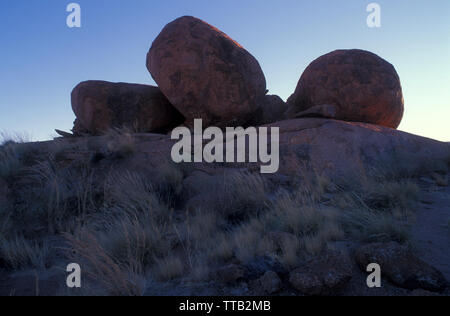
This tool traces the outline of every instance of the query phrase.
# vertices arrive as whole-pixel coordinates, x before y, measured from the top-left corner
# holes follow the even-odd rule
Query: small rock
[[[440,296],[436,293],[435,293],[428,291],[420,289],[416,289],[418,290],[413,290],[409,295],[409,296],[416,297],[425,297]]]
[[[70,138],[74,137],[74,134],[67,132],[57,129],[55,129],[55,132],[59,135],[65,138]]]
[[[278,292],[281,288],[282,282],[278,274],[272,271],[267,271],[263,276],[258,279],[254,281],[253,280],[252,287],[254,288],[257,293],[261,293],[263,295],[271,295]]]
[[[441,272],[423,261],[416,256],[409,247],[400,245],[394,241],[389,243],[376,243],[365,245],[358,249],[355,254],[356,261],[362,270],[365,271],[368,265],[372,263],[376,263],[380,265],[382,275],[397,286],[410,290],[421,289],[433,292],[442,292],[447,286],[447,282]]]
[[[233,264],[232,264],[219,268],[216,272],[216,278],[220,283],[229,285],[237,283],[239,280],[244,279],[246,272],[244,267],[239,265]]]
[[[283,267],[281,263],[276,259],[272,257],[268,256],[264,256],[262,257],[258,257],[254,259],[245,265],[246,271],[245,278],[249,280],[254,280],[262,276],[269,271],[273,271],[280,274],[286,274],[287,272]]]
[[[335,293],[346,285],[352,277],[351,268],[351,261],[347,255],[334,251],[329,251],[320,257],[309,260],[300,267],[291,272],[289,280],[291,285],[296,289],[306,295],[316,296],[319,295],[330,295]]]
[[[303,272],[303,269],[298,269],[291,272],[289,280],[290,284],[297,290],[301,292],[306,295],[316,296],[323,294],[324,285],[320,277],[313,273]]]

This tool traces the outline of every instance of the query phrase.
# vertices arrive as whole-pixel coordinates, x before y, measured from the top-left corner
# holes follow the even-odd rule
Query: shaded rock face
[[[72,108],[77,118],[75,122],[73,131],[77,134],[100,134],[107,131],[112,128],[121,128],[126,127],[138,132],[166,132],[180,124],[184,119],[180,113],[175,109],[157,87],[136,84],[122,83],[113,83],[102,81],[87,81],[81,83],[75,87],[72,93]]]
[[[320,57],[311,63],[304,72],[300,79],[293,95],[288,99],[289,109],[288,115],[290,118],[302,116],[302,112],[314,107],[317,115],[347,121],[371,123],[397,129],[402,119],[404,110],[404,101],[399,77],[394,67],[389,63],[373,53],[361,50],[338,50]],[[326,105],[326,111],[320,108]],[[331,117],[326,114],[335,113]],[[335,107],[330,112],[330,106]],[[309,111],[308,116],[314,114]]]
[[[262,70],[257,60],[241,46],[225,34],[212,26],[194,17],[181,17],[167,25],[153,43],[147,57],[147,68],[163,93],[170,101],[187,119],[186,125],[191,126],[194,119],[203,119],[204,126],[212,125],[222,127],[243,125],[249,120],[258,107],[257,99],[266,94],[266,81]]]
[[[279,121],[283,120],[285,117],[285,113],[288,108],[287,104],[277,95],[266,95],[259,98],[258,103],[258,108],[253,115],[250,121],[245,126],[258,126],[268,124]]]
[[[398,243],[393,242],[389,243],[378,243],[366,245],[357,250],[355,254],[356,260],[363,272],[369,264],[376,263],[380,265],[382,274],[397,286],[411,290],[421,289],[434,292],[441,292],[448,286],[447,282],[441,272],[432,267],[420,259],[406,246],[399,245]]]

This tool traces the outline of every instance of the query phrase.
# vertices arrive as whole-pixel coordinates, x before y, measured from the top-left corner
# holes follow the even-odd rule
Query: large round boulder
[[[214,125],[220,127],[243,125],[250,119],[258,107],[258,98],[266,94],[266,81],[262,70],[257,60],[240,45],[218,29],[197,18],[185,16],[178,19],[168,24],[154,41],[147,56],[147,67],[149,71],[161,90],[170,101],[186,118],[186,125],[191,126],[194,119],[203,119],[204,126]]]
[[[301,77],[294,93],[288,100],[289,108],[288,117],[314,116],[315,111],[318,116],[327,117],[340,120],[370,123],[393,128],[397,128],[402,120],[404,109],[404,103],[400,79],[393,65],[371,52],[360,50],[338,50],[318,58],[309,65]],[[333,114],[328,117],[327,113]]]
[[[72,108],[77,118],[75,122],[74,133],[81,132],[79,133],[101,134],[113,128],[129,128],[137,132],[166,132],[175,127],[184,121],[183,117],[170,103],[157,87],[146,85],[123,83],[114,83],[103,81],[85,81],[76,86],[71,94]]]

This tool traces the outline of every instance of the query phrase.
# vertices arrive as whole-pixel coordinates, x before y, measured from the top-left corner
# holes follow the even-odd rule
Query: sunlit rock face
[[[400,79],[394,67],[389,63],[373,53],[361,50],[338,50],[320,57],[311,63],[304,72],[300,79],[293,95],[288,99],[289,109],[288,116],[292,118],[302,116],[301,111],[310,116],[314,116],[309,109],[314,108],[318,116],[327,117],[347,121],[362,122],[375,124],[393,128],[397,128],[402,120],[404,109],[404,103]],[[326,106],[326,111],[320,110]],[[326,113],[334,114],[330,117]]]
[[[147,67],[149,71],[161,90],[170,101],[186,118],[186,125],[191,126],[194,119],[202,119],[205,126],[215,125],[219,127],[236,126],[243,125],[252,118],[252,114],[258,109],[258,98],[266,94],[266,80],[258,61],[240,45],[218,29],[195,17],[181,17],[167,25],[153,43],[147,57]]]
[[[157,87],[146,85],[123,83],[114,83],[102,81],[85,81],[76,86],[72,93],[72,108],[77,118],[73,130],[75,134],[82,134],[87,133],[97,135],[105,132],[113,128],[128,128],[134,131],[141,132],[166,132],[181,123],[184,119],[180,113],[175,109]]]

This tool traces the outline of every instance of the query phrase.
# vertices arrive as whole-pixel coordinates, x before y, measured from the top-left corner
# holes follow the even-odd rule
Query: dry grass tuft
[[[0,177],[6,179],[11,177],[18,173],[22,167],[22,163],[21,163],[19,154],[16,149],[14,144],[5,144],[0,147]]]
[[[267,185],[262,176],[248,173],[239,173],[235,172],[230,174],[224,174],[222,180],[215,186],[211,188],[211,195],[214,203],[213,208],[219,214],[233,223],[238,223],[250,216],[254,216],[268,207],[268,196]]]
[[[82,236],[65,235],[71,247],[72,253],[72,260],[83,265],[85,273],[87,273],[88,277],[96,282],[97,286],[100,286],[102,291],[110,295],[119,296],[142,296],[145,289],[145,284],[141,281],[145,279],[142,274],[142,267],[138,261],[130,255],[126,263],[120,263],[111,256],[102,246],[94,235],[89,232],[84,232]]]
[[[17,235],[12,239],[1,238],[0,243],[0,257],[8,269],[18,270],[27,268],[46,269],[50,255],[50,250],[49,245],[45,242],[29,241],[22,237]]]
[[[153,276],[159,281],[169,281],[179,277],[183,275],[184,270],[184,266],[180,258],[174,255],[169,256],[162,259],[157,259],[155,267],[153,271]]]

